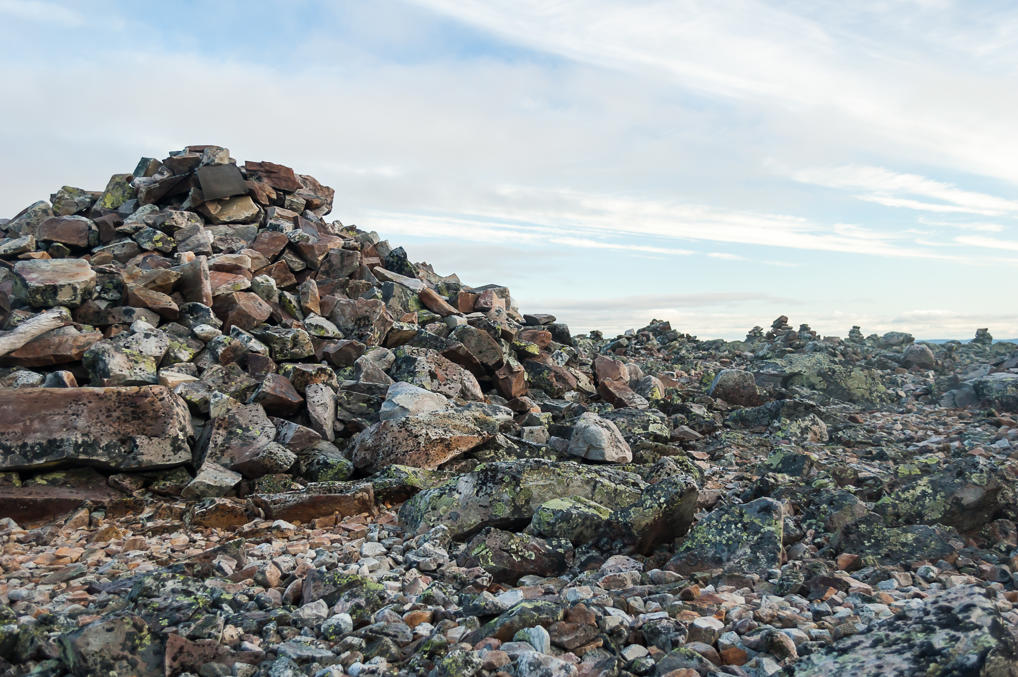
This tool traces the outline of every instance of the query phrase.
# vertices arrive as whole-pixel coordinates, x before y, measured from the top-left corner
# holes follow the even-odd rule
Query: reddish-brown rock
[[[132,306],[146,308],[159,314],[164,320],[176,320],[179,315],[179,309],[177,305],[169,295],[143,287],[129,287],[127,295],[127,301]]]
[[[358,468],[373,472],[392,464],[396,464],[431,469],[484,443],[494,437],[497,427],[495,421],[455,411],[434,411],[392,420],[385,420],[373,425],[362,432],[355,439],[351,455],[354,465]]]
[[[262,510],[267,519],[278,519],[307,523],[316,518],[333,515],[345,517],[362,513],[374,512],[374,496],[372,486],[366,483],[340,493],[313,493],[315,489],[313,484],[306,491],[256,495],[251,497],[254,505]]]
[[[102,333],[97,331],[81,332],[70,327],[63,327],[38,337],[0,359],[0,364],[30,367],[43,367],[80,361],[85,351],[95,343],[103,338]]]
[[[282,165],[270,162],[258,162],[246,161],[244,166],[248,174],[258,178],[276,189],[288,192],[294,192],[302,188],[293,169]]]
[[[458,309],[453,307],[444,299],[434,291],[428,287],[424,287],[419,291],[418,295],[422,303],[426,308],[443,317],[459,313]]]
[[[93,464],[112,469],[133,470],[171,467],[191,462],[192,456],[188,440],[192,433],[190,415],[184,402],[170,390],[161,386],[115,388],[34,388],[10,390],[0,389],[0,470],[37,468],[64,463]]]
[[[506,364],[495,372],[496,381],[496,385],[500,393],[509,400],[523,396],[527,391],[526,372],[524,368],[517,364],[514,365]]]
[[[254,293],[241,291],[228,294],[217,297],[213,306],[217,316],[224,322],[224,330],[228,330],[233,325],[245,330],[249,330],[271,317],[272,309],[266,302]]]
[[[56,242],[82,248],[95,245],[98,241],[98,230],[87,218],[69,216],[71,217],[54,217],[42,222],[36,230],[36,239],[40,241]]]
[[[197,302],[211,307],[213,298],[208,262],[206,256],[197,256],[193,261],[180,266],[177,270],[181,275],[178,289],[186,302]]]

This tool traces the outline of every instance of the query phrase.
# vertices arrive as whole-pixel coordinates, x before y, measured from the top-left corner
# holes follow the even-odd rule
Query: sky
[[[202,142],[227,146],[238,160],[273,160],[314,176],[337,190],[331,218],[374,231],[443,274],[457,273],[466,284],[504,283],[525,312],[551,312],[577,332],[600,329],[611,335],[661,319],[700,338],[737,338],[783,314],[826,335],[845,336],[854,324],[866,334],[905,330],[920,338],[967,338],[985,326],[998,338],[1018,336],[1018,6],[1014,2],[943,0],[774,1],[740,0],[223,0],[140,3],[127,0],[0,0],[0,215],[9,217],[64,185],[102,190],[110,174],[131,171],[139,159]]]

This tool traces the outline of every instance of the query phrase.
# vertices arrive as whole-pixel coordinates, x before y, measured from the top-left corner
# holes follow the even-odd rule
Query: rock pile
[[[994,342],[985,328],[969,343],[924,344],[901,332],[866,337],[856,326],[844,340],[790,327],[785,316],[735,342],[697,340],[659,322],[615,338],[576,336],[549,314],[521,314],[505,286],[472,287],[417,262],[373,233],[327,219],[335,192],[312,178],[268,161],[239,164],[220,146],[191,146],[112,177],[102,192],[65,186],[0,226],[0,672],[12,675],[332,675],[534,676],[858,674],[1018,674],[1018,502],[1018,345]]]

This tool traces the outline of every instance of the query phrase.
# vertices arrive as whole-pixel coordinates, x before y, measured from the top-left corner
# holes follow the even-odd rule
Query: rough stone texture
[[[567,453],[588,460],[615,463],[629,463],[633,457],[630,447],[615,424],[592,413],[583,413],[576,423],[567,448]]]
[[[87,261],[75,259],[20,261],[14,265],[14,272],[18,278],[20,291],[26,303],[36,308],[48,308],[58,306],[77,307],[92,296],[96,285],[96,274]]]
[[[540,506],[553,498],[566,497],[582,497],[604,505],[629,505],[639,499],[645,484],[636,476],[616,470],[587,467],[574,463],[537,460],[523,460],[488,464],[432,489],[422,491],[408,501],[400,510],[400,519],[409,529],[417,531],[442,524],[455,536],[469,535],[483,526],[506,528],[526,525]]]
[[[405,382],[396,382],[388,388],[385,399],[379,411],[379,418],[384,421],[397,419],[409,416],[447,409],[450,405],[448,399],[440,394],[432,392]]]
[[[225,495],[242,480],[242,475],[227,469],[217,463],[207,460],[198,470],[195,476],[182,491],[181,495],[186,498],[220,497]]]
[[[62,389],[36,388],[12,390],[0,388],[0,470],[37,468],[68,463],[88,463],[116,470],[166,468],[191,462],[191,452],[188,439],[192,433],[190,416],[183,401],[163,386],[119,388],[78,388]]]
[[[276,472],[286,472],[297,458],[294,453],[274,442],[276,431],[275,427],[259,404],[244,405],[224,397],[217,404],[208,434],[203,460],[212,461],[248,477],[254,478]]]
[[[263,510],[267,518],[291,521],[300,521],[306,523],[316,518],[333,515],[342,517],[374,511],[374,493],[370,484],[363,484],[348,488],[340,488],[336,491],[326,491],[322,488],[322,493],[311,493],[299,492],[268,494],[260,494],[253,497],[254,504]]]
[[[761,498],[749,503],[716,508],[692,528],[667,566],[671,570],[686,574],[694,572],[719,568],[728,571],[763,574],[780,565],[783,527],[781,503],[769,498]]]
[[[497,420],[465,409],[449,411],[433,411],[381,421],[362,432],[354,441],[351,456],[356,467],[371,472],[395,464],[431,469],[492,439],[497,431]]]
[[[754,406],[760,404],[760,398],[754,377],[751,373],[745,371],[733,369],[723,369],[717,375],[711,384],[708,392],[711,396],[720,398],[732,404],[743,406]]]
[[[572,548],[569,543],[560,539],[547,540],[523,534],[516,534],[492,528],[488,528],[479,533],[467,543],[458,560],[459,565],[467,567],[480,566],[491,574],[496,582],[515,583],[521,576],[534,575],[545,577],[558,575],[566,570],[572,558]]]
[[[925,675],[979,675],[1008,677],[1018,673],[1018,638],[1001,618],[991,599],[978,586],[967,585],[936,592],[917,606],[906,610],[894,617],[874,624],[866,632],[843,639],[805,658],[789,670],[789,674],[801,677],[842,674],[870,677]]]
[[[475,377],[467,370],[432,350],[421,348],[400,347],[396,352],[396,359],[389,373],[392,378],[414,384],[427,390],[441,394],[451,398],[462,398],[467,400],[484,401],[484,395]]]

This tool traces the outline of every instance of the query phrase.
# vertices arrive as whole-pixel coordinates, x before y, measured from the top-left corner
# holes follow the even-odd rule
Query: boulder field
[[[102,191],[65,186],[0,225],[0,675],[220,676],[641,677],[820,675],[1018,675],[1018,348],[979,329],[972,341],[918,342],[905,332],[825,338],[782,317],[738,341],[700,340],[658,320],[620,336],[575,335],[551,314],[521,312],[506,286],[472,286],[416,261],[377,234],[330,219],[334,190],[279,163],[238,162],[219,146],[190,146],[111,177]]]

